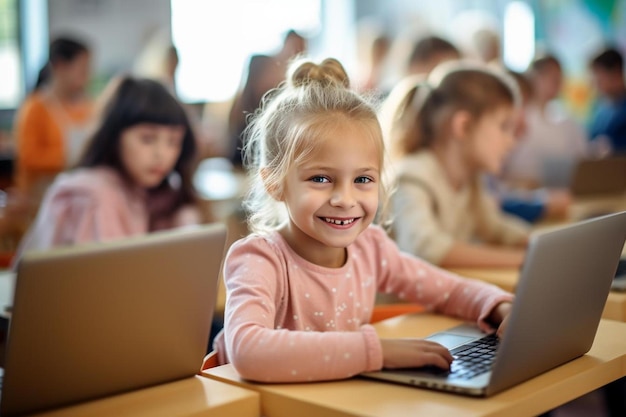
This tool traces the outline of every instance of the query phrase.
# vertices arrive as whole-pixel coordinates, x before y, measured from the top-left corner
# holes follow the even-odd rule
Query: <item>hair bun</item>
[[[294,63],[292,72],[289,79],[292,86],[301,86],[309,84],[313,82],[317,82],[323,85],[332,85],[330,84],[341,85],[347,88],[349,87],[349,78],[344,68],[339,61],[333,58],[327,58],[318,65],[310,61],[298,62]]]

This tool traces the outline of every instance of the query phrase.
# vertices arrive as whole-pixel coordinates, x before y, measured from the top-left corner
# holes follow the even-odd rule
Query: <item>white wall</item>
[[[157,32],[165,33],[169,37],[171,32],[170,11],[170,0],[48,0],[49,20],[49,30],[51,38],[61,34],[73,34],[83,37],[93,49],[94,55],[94,72],[97,76],[106,77],[121,71],[130,71],[137,57],[153,35]]]

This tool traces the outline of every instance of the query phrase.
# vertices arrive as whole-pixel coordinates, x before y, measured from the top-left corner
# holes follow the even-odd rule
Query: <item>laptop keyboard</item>
[[[472,342],[463,345],[451,351],[454,358],[448,375],[463,379],[469,379],[490,371],[499,342],[498,338],[494,333]]]

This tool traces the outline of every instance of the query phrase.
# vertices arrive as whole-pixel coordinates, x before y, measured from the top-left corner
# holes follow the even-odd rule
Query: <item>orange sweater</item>
[[[39,194],[44,191],[45,186],[51,182],[55,175],[66,168],[65,131],[70,123],[80,126],[85,126],[92,114],[92,103],[86,102],[70,107],[64,106],[60,108],[61,104],[53,101],[43,93],[33,93],[26,99],[17,115],[15,127],[15,135],[17,143],[17,168],[15,178],[15,183],[20,190],[29,194],[35,193]]]

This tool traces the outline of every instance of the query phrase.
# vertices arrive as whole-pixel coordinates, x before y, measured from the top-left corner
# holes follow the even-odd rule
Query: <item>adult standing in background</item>
[[[591,121],[590,134],[592,141],[604,140],[609,143],[614,153],[626,153],[626,87],[624,77],[623,56],[617,48],[609,47],[599,52],[590,62],[590,66],[593,83],[600,96],[600,100],[598,101]]]
[[[60,37],[50,42],[48,62],[42,70],[34,90],[25,100],[18,112],[15,125],[15,135],[17,143],[17,169],[15,179],[18,191],[37,205],[47,187],[57,174],[76,163],[87,136],[87,129],[92,115],[93,105],[86,92],[90,77],[91,63],[91,54],[87,45],[81,41],[67,37]]]
[[[258,108],[265,93],[277,86],[284,80],[287,65],[292,58],[305,52],[307,48],[306,39],[292,29],[285,36],[282,47],[276,55],[254,55],[250,58],[246,78],[242,89],[236,95],[230,110],[228,122],[228,136],[231,144],[229,157],[235,166],[241,166],[242,162],[241,150],[242,146],[242,134],[246,127],[247,116],[252,113]]]

